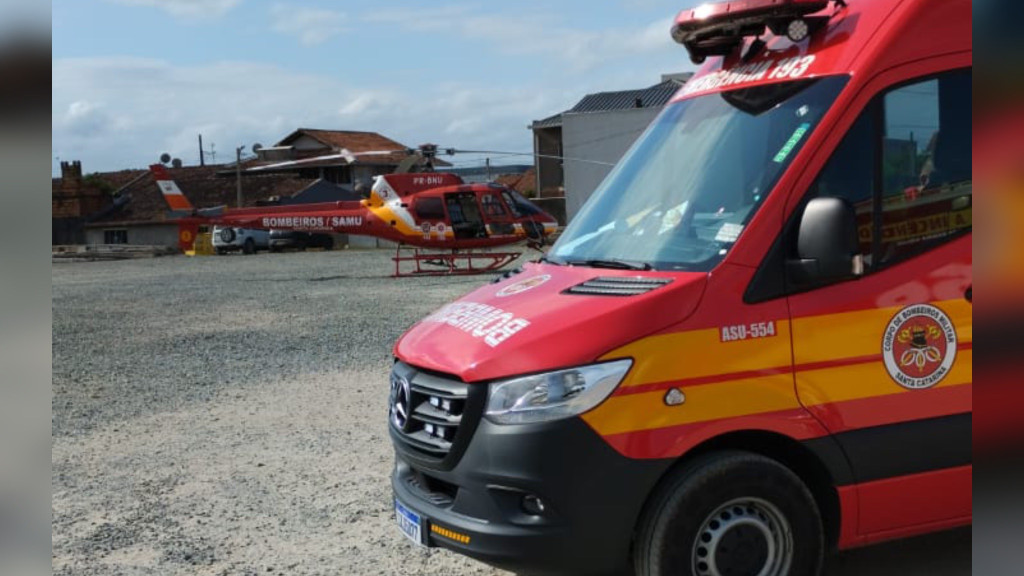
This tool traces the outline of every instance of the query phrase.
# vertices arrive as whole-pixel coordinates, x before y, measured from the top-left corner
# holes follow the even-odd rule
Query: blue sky
[[[659,82],[660,73],[693,70],[684,49],[671,41],[668,32],[673,16],[695,0],[609,0],[604,2],[523,0],[515,3],[391,1],[159,0],[52,0],[53,89],[52,128],[54,159],[81,159],[87,172],[146,166],[166,151],[190,164],[198,161],[197,133],[216,146],[219,161],[226,160],[236,146],[258,142],[269,146],[298,126],[377,131],[410,146],[432,141],[447,147],[525,151],[533,149],[528,123],[566,109],[588,92],[643,87]],[[479,163],[483,158],[459,157],[457,164]],[[502,163],[532,159],[503,158]]]

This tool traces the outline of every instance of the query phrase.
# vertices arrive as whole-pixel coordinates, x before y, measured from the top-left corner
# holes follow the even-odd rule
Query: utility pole
[[[198,136],[199,148],[200,162],[200,166],[205,166],[205,152],[203,148],[203,143],[202,136],[200,133]]]
[[[236,147],[236,175],[237,197],[237,208],[243,208],[243,200],[241,176],[241,158],[242,152],[245,148],[245,146]]]
[[[489,157],[488,156],[485,160],[486,170],[486,174],[487,182],[491,182],[492,181],[491,174],[491,161]]]

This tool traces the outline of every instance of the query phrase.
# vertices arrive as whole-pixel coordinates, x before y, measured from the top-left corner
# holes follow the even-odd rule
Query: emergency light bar
[[[808,16],[827,8],[833,1],[839,6],[845,6],[845,0],[734,0],[726,2],[702,5],[690,10],[683,10],[678,16],[671,32],[674,40],[687,48],[694,63],[701,64],[710,55],[728,56],[738,50],[746,37],[758,37],[764,34],[766,28],[779,36],[784,35],[794,42],[800,42],[827,23],[828,16]]]

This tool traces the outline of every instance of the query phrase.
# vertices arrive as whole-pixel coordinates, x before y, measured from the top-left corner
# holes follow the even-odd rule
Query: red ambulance
[[[494,284],[486,285],[418,322],[395,344],[388,425],[397,456],[392,481],[398,526],[418,544],[444,547],[510,570],[551,574],[604,573],[783,576],[820,573],[825,553],[972,523],[972,33],[970,0],[742,0],[681,12],[671,33],[702,66],[599,187],[545,258]]]

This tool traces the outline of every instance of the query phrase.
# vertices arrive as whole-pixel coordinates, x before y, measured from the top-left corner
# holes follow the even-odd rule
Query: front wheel
[[[814,498],[798,476],[778,462],[758,455],[742,452],[723,452],[704,456],[677,471],[666,480],[649,502],[639,526],[634,551],[634,566],[638,576],[686,575],[691,576],[817,576],[822,569],[824,546],[822,522]]]
[[[251,238],[245,240],[242,250],[244,254],[249,255],[255,254],[256,250],[255,241]]]

